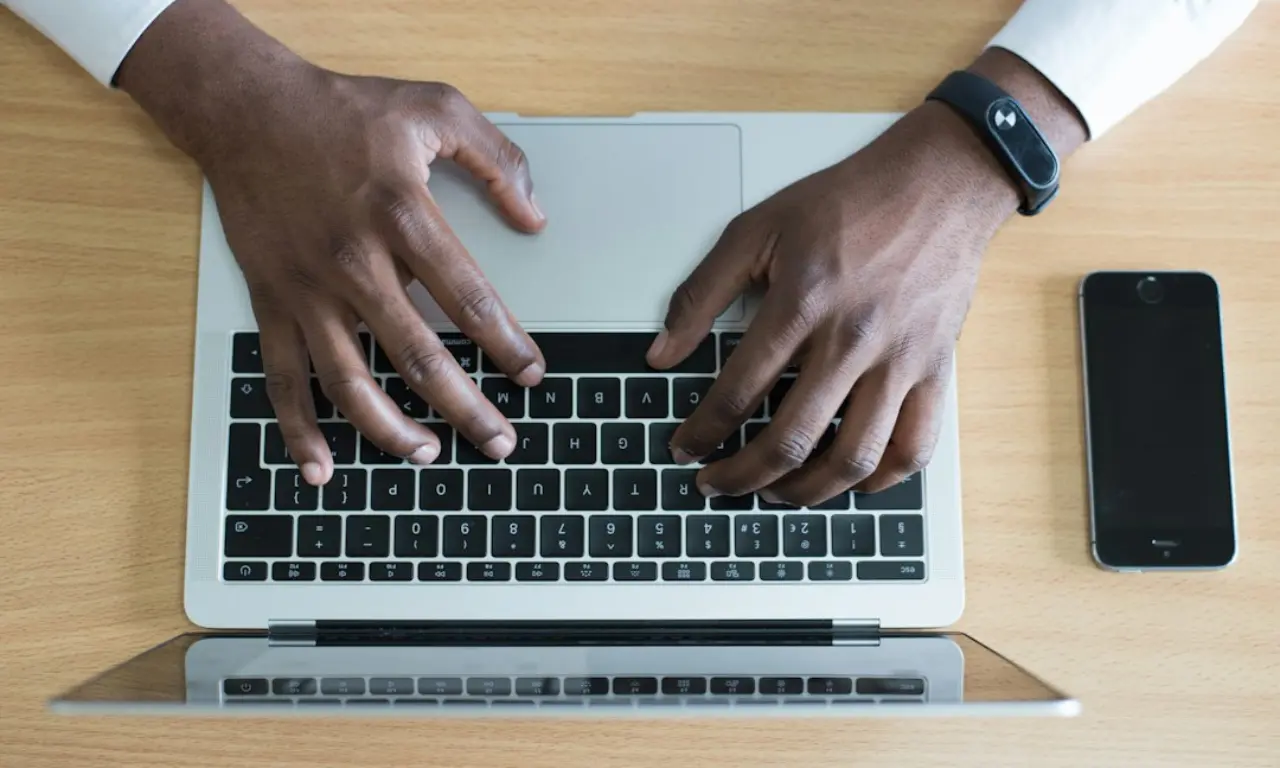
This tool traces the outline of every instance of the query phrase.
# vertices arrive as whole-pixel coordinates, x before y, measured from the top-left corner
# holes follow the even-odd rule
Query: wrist
[[[969,72],[979,75],[994,83],[1015,99],[1031,119],[1061,160],[1066,158],[1088,139],[1086,124],[1073,104],[1048,80],[1037,70],[1015,54],[1001,48],[988,48],[967,68]]]

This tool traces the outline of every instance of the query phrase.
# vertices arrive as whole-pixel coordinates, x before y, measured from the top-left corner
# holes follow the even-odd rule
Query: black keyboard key
[[[313,485],[309,485],[302,478],[302,472],[295,470],[275,470],[275,508],[284,511],[294,512],[301,511],[310,511],[320,506],[320,489]]]
[[[709,688],[711,693],[715,695],[750,695],[755,693],[755,678],[748,676],[723,676],[711,678]]]
[[[516,564],[515,575],[517,581],[558,581],[560,574],[560,565],[555,562],[521,562]]]
[[[824,557],[827,553],[827,518],[822,515],[789,514],[783,517],[784,540],[784,554],[788,557]]]
[[[390,562],[375,562],[370,565],[369,574],[371,581],[412,581],[414,576],[414,563],[403,561],[392,561]]]
[[[901,695],[918,696],[924,694],[925,682],[922,678],[858,678],[856,685],[856,690],[859,695]]]
[[[925,567],[923,562],[915,561],[862,561],[857,564],[857,576],[859,580],[923,580],[925,576]]]
[[[765,581],[800,581],[803,577],[803,570],[802,563],[795,561],[773,561],[760,563],[760,578]]]
[[[748,493],[740,496],[734,496],[722,495],[713,497],[709,501],[710,509],[718,511],[741,511],[754,509],[755,505],[755,494]]]
[[[609,498],[609,482],[608,471],[603,469],[571,469],[564,472],[565,494],[565,509],[572,511],[598,511],[607,509]]]
[[[589,423],[558,423],[553,426],[553,463],[557,465],[573,465],[594,464],[596,460],[596,425]]]
[[[336,696],[346,696],[363,695],[366,691],[366,683],[362,677],[332,678],[322,678],[320,684],[321,695]]]
[[[302,515],[297,520],[297,554],[301,557],[336,557],[340,555],[342,517],[335,515]]]
[[[856,493],[854,499],[855,507],[860,510],[900,510],[917,511],[923,509],[923,498],[922,477],[920,473],[916,473],[897,485],[874,494]]]
[[[711,453],[704,461],[704,463],[711,463],[725,459],[737,453],[742,447],[742,437],[741,430],[734,430],[725,440],[718,445],[716,450]]]
[[[852,563],[845,561],[813,561],[808,563],[808,577],[810,581],[850,581],[853,577]]]
[[[506,558],[534,557],[536,548],[536,518],[531,515],[496,515],[491,520],[491,542],[493,557]]]
[[[397,677],[393,678],[383,677],[370,678],[369,685],[369,693],[373,695],[394,696],[412,695],[415,691],[414,679],[405,677]]]
[[[237,562],[229,561],[223,563],[223,580],[228,581],[266,581],[268,572],[267,564],[261,561],[247,562]]]
[[[223,681],[223,693],[228,696],[258,695],[265,695],[269,693],[269,684],[265,678],[231,678]]]
[[[647,377],[643,378],[627,378],[625,385],[626,417],[630,419],[662,419],[669,418],[669,393],[668,380],[663,377]]]
[[[872,515],[852,514],[840,514],[832,516],[832,555],[838,557],[868,557],[875,555],[875,519]]]
[[[481,511],[506,511],[512,509],[512,471],[507,469],[473,469],[468,473],[467,482],[468,488],[467,505],[470,510]]]
[[[426,402],[415,392],[411,389],[402,378],[392,377],[386,380],[385,389],[388,396],[400,409],[403,414],[413,419],[427,419],[430,415],[430,410]]]
[[[515,695],[520,696],[557,696],[560,692],[560,680],[556,677],[520,677],[515,680]]]
[[[317,691],[317,681],[313,678],[274,678],[272,682],[272,692],[278,696],[292,696],[315,695]]]
[[[613,678],[613,693],[617,695],[640,696],[656,695],[658,689],[658,679],[654,677],[639,677],[621,676]]]
[[[610,688],[609,677],[566,677],[563,681],[563,693],[568,696],[587,696],[608,695]]]
[[[674,677],[662,677],[661,688],[663,695],[704,695],[707,691],[707,679],[703,677]]]
[[[228,435],[228,462],[226,508],[230,510],[265,510],[269,508],[271,496],[271,471],[261,468],[259,462],[262,434],[260,426],[256,424],[231,424]]]
[[[515,446],[512,452],[505,459],[508,465],[542,465],[548,463],[549,453],[549,430],[547,424],[532,422],[521,422],[514,425],[515,433]]]
[[[670,561],[662,563],[662,576],[664,581],[704,581],[706,577],[706,562],[680,561]]]
[[[372,471],[370,508],[377,511],[408,511],[414,509],[416,489],[416,469],[377,469]]]
[[[697,406],[702,402],[715,380],[710,377],[682,377],[674,379],[672,384],[673,394],[673,414],[675,418],[685,419],[692,415]]]
[[[471,677],[467,679],[466,688],[467,694],[473,696],[510,696],[512,689],[512,684],[510,678],[502,677]]]
[[[353,469],[335,468],[333,475],[322,491],[324,509],[330,511],[362,511],[367,509],[367,471],[363,469]]]
[[[380,465],[403,464],[405,459],[385,451],[361,435],[360,440],[360,463],[370,465]]]
[[[333,462],[337,465],[348,465],[356,463],[357,434],[354,427],[349,423],[341,422],[327,422],[319,425],[319,429],[324,436],[329,446]]]
[[[245,333],[233,334],[232,369],[234,373],[263,374],[263,365],[258,333]]]
[[[694,511],[705,509],[706,500],[698,490],[696,484],[696,477],[697,471],[692,469],[663,469],[662,474],[662,503],[661,508],[665,510]]]
[[[740,345],[743,334],[735,332],[733,333],[723,333],[719,334],[719,362],[722,370],[733,351]]]
[[[461,678],[453,677],[423,677],[417,679],[418,693],[426,695],[460,695],[463,690],[463,682]]]
[[[345,552],[347,557],[386,557],[390,550],[390,517],[383,515],[352,515],[345,518]]]
[[[663,423],[650,423],[649,428],[649,463],[657,465],[674,465],[675,461],[672,457],[670,447],[671,439],[680,424],[675,422],[667,422]]]
[[[845,677],[809,677],[807,683],[807,693],[814,695],[850,695],[853,691],[853,679]]]
[[[265,425],[264,432],[264,450],[263,463],[267,465],[291,465],[295,464],[284,441],[278,422],[270,422]]]
[[[356,582],[363,581],[365,573],[365,564],[360,562],[323,562],[320,569],[321,581],[347,581]]]
[[[652,373],[645,361],[645,354],[658,334],[651,332],[534,332],[531,336],[542,352],[549,371],[560,374]],[[670,370],[674,373],[714,373],[716,369],[716,352],[714,338],[709,334],[688,358]],[[484,371],[493,373],[498,371],[492,360],[486,357],[484,361]]]
[[[515,508],[522,511],[558,511],[561,505],[560,482],[560,469],[521,469],[516,472],[516,491]]]
[[[418,581],[423,582],[455,582],[462,580],[462,564],[457,562],[423,562],[418,564]]]
[[[541,517],[540,546],[540,553],[542,557],[559,558],[580,557],[584,554],[585,531],[585,522],[583,517],[574,515],[549,515]]]
[[[224,538],[225,544],[224,554],[228,557],[290,557],[293,552],[293,530],[294,518],[286,515],[230,515],[226,517]]]
[[[272,579],[279,582],[300,581],[314,581],[316,577],[316,564],[312,562],[275,562],[272,567]]]
[[[441,511],[457,511],[462,509],[464,496],[464,482],[462,469],[425,469],[421,471],[419,494],[419,508],[424,510]]]
[[[589,552],[590,557],[607,558],[630,557],[633,551],[633,517],[618,515],[596,515],[589,518],[590,539]]]
[[[230,402],[230,414],[233,419],[274,419],[275,415],[266,391],[265,377],[237,377],[232,380]]]
[[[582,561],[582,562],[565,563],[564,573],[566,581],[604,581],[608,579],[608,564],[603,562]]]
[[[689,557],[727,557],[730,553],[730,523],[728,515],[691,515],[686,518],[686,547]]]
[[[821,510],[847,510],[851,508],[851,493],[848,491],[844,491],[820,503],[811,506],[810,509]]]
[[[781,408],[782,402],[794,384],[796,379],[792,376],[782,376],[773,386],[767,396],[768,409],[768,413],[771,418],[776,416]]]
[[[923,517],[919,515],[881,515],[880,520],[880,552],[884,557],[918,557],[923,555]]]
[[[682,548],[681,517],[674,515],[642,515],[637,518],[637,554],[641,557],[666,557],[673,558],[680,557]]]
[[[439,524],[438,516],[433,515],[400,515],[395,517],[394,530],[394,552],[396,557],[405,558],[413,558],[436,557],[438,550]]]
[[[605,423],[600,428],[600,448],[601,462],[607,465],[643,464],[645,459],[645,428],[643,424],[633,423]]]
[[[614,562],[612,572],[614,581],[656,581],[658,572],[657,564],[652,562]]]
[[[739,557],[775,557],[778,553],[778,520],[776,516],[765,514],[754,514],[752,515],[738,515],[734,518],[735,538],[735,555]]]
[[[540,419],[567,419],[573,416],[573,383],[571,379],[564,378],[546,377],[536,386],[528,390],[529,418]]]
[[[475,343],[464,335],[457,333],[441,333],[437,335],[441,342],[452,354],[460,367],[467,373],[476,373],[479,369],[479,357]]]
[[[710,572],[712,581],[752,581],[755,577],[755,566],[753,562],[723,561],[711,564]]]
[[[511,564],[503,562],[472,562],[467,564],[466,569],[467,580],[474,582],[503,582],[511,580]]]
[[[603,419],[618,418],[621,414],[621,387],[620,380],[616,378],[580,378],[577,383],[577,416],[586,419]]]
[[[505,377],[487,377],[482,380],[481,389],[486,398],[495,406],[497,410],[509,419],[523,418],[525,414],[525,389]]]
[[[657,471],[652,469],[618,469],[613,472],[613,509],[620,511],[643,511],[656,509],[658,497],[657,488]]]
[[[805,680],[800,677],[762,677],[759,681],[759,690],[762,695],[801,695],[805,693]]]
[[[498,460],[490,457],[484,453],[477,447],[460,434],[457,437],[457,458],[456,463],[464,465],[490,465],[497,464]]]
[[[482,515],[449,515],[444,517],[442,553],[445,557],[478,558],[487,556],[487,519]]]
[[[322,419],[333,418],[335,411],[334,406],[324,393],[322,387],[318,378],[312,377],[310,380],[310,387],[314,406],[317,418]]]

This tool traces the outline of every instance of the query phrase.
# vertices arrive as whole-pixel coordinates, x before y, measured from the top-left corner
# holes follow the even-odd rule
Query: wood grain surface
[[[1039,218],[1011,222],[991,248],[959,352],[968,607],[960,625],[1083,699],[1085,714],[1072,721],[975,721],[458,723],[79,719],[46,714],[43,703],[56,692],[186,627],[180,601],[198,222],[198,173],[123,95],[101,88],[36,32],[0,10],[0,765],[13,766],[439,765],[532,766],[679,764],[758,765],[1278,766],[1280,756],[1280,194],[1280,0],[1264,0],[1249,22],[1207,62],[1067,165],[1063,196]],[[320,64],[343,70],[453,82],[484,109],[595,115],[648,110],[904,110],[950,69],[968,62],[1017,6],[1017,0],[430,0],[237,0],[252,19]],[[1238,564],[1220,574],[1114,575],[1093,567],[1087,549],[1075,288],[1081,274],[1098,268],[1207,268],[1221,281],[1242,543]]]

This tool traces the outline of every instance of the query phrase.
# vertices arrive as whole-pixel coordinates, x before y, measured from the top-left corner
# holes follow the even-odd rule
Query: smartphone
[[[1093,557],[1103,568],[1123,571],[1224,568],[1235,559],[1237,543],[1219,290],[1212,276],[1197,272],[1094,272],[1082,279],[1079,292],[1082,343],[1087,457]]]

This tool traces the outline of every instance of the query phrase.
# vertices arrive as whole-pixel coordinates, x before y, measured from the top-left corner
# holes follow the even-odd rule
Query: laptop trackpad
[[[742,209],[740,133],[734,125],[694,125],[508,124],[499,126],[528,154],[539,204],[549,219],[545,231],[532,237],[509,229],[480,188],[455,167],[445,163],[435,168],[429,185],[451,226],[521,323],[652,323],[662,320],[670,294],[711,247],[728,221]],[[429,321],[449,322],[420,286],[414,286],[415,298]],[[742,318],[741,300],[722,316],[729,321]]]

